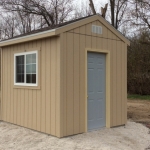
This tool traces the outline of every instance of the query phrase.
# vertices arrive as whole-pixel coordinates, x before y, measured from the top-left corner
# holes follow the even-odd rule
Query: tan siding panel
[[[73,33],[74,31],[74,29],[67,31]]]
[[[54,39],[52,39],[51,44],[51,134],[54,135],[56,134],[56,62],[55,64],[56,58],[56,48],[55,50],[56,46],[56,40]]]
[[[41,93],[38,89],[37,94],[37,117],[36,121],[37,119],[36,125],[37,123],[37,130],[40,131],[41,131],[41,122],[40,124],[41,120]]]
[[[97,47],[97,37],[92,37],[92,49],[96,49]]]
[[[28,127],[28,119],[29,113],[27,112],[29,112],[28,99],[29,96],[27,95],[29,94],[28,89],[25,89],[24,92],[25,96],[25,100],[24,98],[25,102],[24,105],[25,109],[24,107],[25,111],[24,118],[24,126],[27,127]],[[14,103],[14,105],[15,105],[15,104]]]
[[[96,41],[96,49],[98,49],[102,50],[103,48],[103,39],[102,38],[98,38],[97,36]]]
[[[78,35],[80,31],[79,28],[75,28],[73,32],[76,33],[78,33]]]
[[[107,36],[108,39],[113,39],[113,34],[108,28],[107,33],[108,31]]]
[[[7,49],[8,53],[6,53],[6,63],[7,67],[5,77],[6,75],[6,81],[7,79],[6,84],[7,91],[6,102],[6,121],[9,122],[10,113],[9,109],[10,111],[10,104],[9,93],[10,95],[9,90],[9,73],[8,75],[9,69],[9,64],[8,66],[9,62],[9,59],[8,61],[9,57],[9,48]]]
[[[17,102],[17,91],[19,90],[15,89],[14,90],[14,124],[17,124],[17,105],[18,107]]]
[[[116,76],[117,72],[117,60],[116,62],[117,58],[117,44],[115,40],[113,43],[112,59],[111,67],[113,71],[111,73],[112,78],[111,79],[112,84],[113,88],[111,89],[112,93],[112,97],[113,103],[111,107],[112,107],[113,112],[112,116],[113,120],[112,125],[115,126],[117,125],[116,121],[117,123],[117,74]]]
[[[33,118],[32,109],[33,105],[32,107],[32,97],[33,93],[32,90],[29,90],[29,91],[28,95],[29,93],[28,97],[29,95],[28,100],[28,108],[29,106],[28,111],[28,128],[34,129],[32,127],[32,122]]]
[[[21,107],[20,109],[21,104],[21,100],[20,102],[21,98],[21,89],[18,89],[17,92],[17,105],[16,103],[17,107],[16,105],[17,109],[17,113],[16,111],[17,115],[17,124],[20,125],[22,124],[20,124],[21,120],[20,115]]]
[[[56,84],[55,82],[56,86],[56,136],[59,137],[60,137],[60,125],[61,127],[60,122],[60,38],[56,38],[56,49],[55,47],[56,51],[56,63],[55,61],[56,65]]]
[[[74,60],[73,55],[73,34],[71,33],[67,33],[67,135],[72,135],[73,133],[73,112],[74,114],[73,109],[73,58]]]
[[[64,90],[63,92],[64,86],[64,57],[63,59],[64,53],[64,39],[63,41],[64,37],[64,36],[63,32],[60,36],[60,48],[59,46],[60,50],[60,63],[59,61],[60,65],[60,136],[58,137],[63,137],[64,133],[63,134],[64,125],[64,121],[65,123],[64,118],[64,108],[63,110],[64,106]]]
[[[74,101],[73,103],[74,105],[74,118],[73,116],[74,120],[74,134],[80,133],[79,132],[79,122],[80,112],[79,114],[80,102],[79,104],[80,100],[79,93],[80,93],[79,88],[79,77],[80,79],[79,68],[80,64],[79,63],[79,44],[80,46],[79,42],[80,44],[79,38],[79,34],[74,34],[74,50],[73,54],[74,52],[73,57],[75,58],[73,63],[73,67],[74,71],[73,69],[74,79],[74,88],[73,86],[74,91],[73,93],[74,99],[73,97]]]
[[[36,90],[33,90],[32,93],[33,93],[32,98],[32,105],[33,109],[32,112],[33,116],[32,123],[32,128],[35,130],[37,130],[37,126],[36,122],[37,116],[37,105],[36,107],[37,103],[36,104],[37,99]]]
[[[44,132],[45,132],[45,126],[46,120],[45,116],[46,118],[46,113],[45,109],[46,107],[45,102],[46,98],[45,96],[45,92],[46,78],[45,79],[46,75],[46,67],[45,69],[46,62],[45,58],[46,54],[46,46],[45,39],[42,40],[42,41],[41,60],[41,73],[42,71],[41,78],[41,93],[42,97],[41,102],[41,131]]]
[[[90,35],[91,37],[92,31],[92,23],[87,24],[85,25],[86,27],[85,26],[86,30],[86,35]]]
[[[125,96],[125,81],[124,83],[125,77],[125,45],[122,41],[122,67],[121,65],[122,69],[122,124],[125,124],[125,104],[126,106],[125,101],[126,101]]]
[[[121,62],[122,64],[121,59],[121,42],[118,42],[117,40],[117,75],[116,73],[117,79],[117,84],[116,82],[117,86],[117,125],[121,125],[121,116],[122,112],[121,109],[122,111],[121,104],[121,93],[122,95],[121,90],[121,76],[122,76],[121,72],[122,74],[121,69]]]
[[[92,45],[92,40],[91,36],[86,36],[86,48],[87,48],[91,49]]]
[[[11,104],[10,112],[11,110],[10,118],[11,116],[10,122],[12,122],[13,124],[14,120],[14,111],[13,106],[14,108],[14,104],[13,93],[14,95],[13,91],[14,79],[14,74],[13,76],[14,70],[14,66],[13,68],[14,64],[13,66],[14,62],[13,60],[14,60],[13,56],[14,58],[13,49],[13,45],[10,50],[10,59],[11,63],[10,67],[11,65],[10,71],[10,75],[11,73],[10,78],[10,92],[11,98],[11,102],[10,106]]]
[[[110,115],[110,126],[113,126],[113,109],[114,111],[113,106],[113,101],[114,103],[113,94],[113,90],[112,90],[110,92],[111,101],[110,99],[110,108],[111,106]],[[114,49],[113,44],[113,40],[108,40],[109,45],[108,43],[108,49],[110,52],[110,59],[111,57],[110,61],[110,65],[113,64],[113,60],[114,62],[113,57],[113,52],[114,50],[113,47]],[[114,89],[113,88],[113,82],[112,84],[113,80],[113,75],[112,77],[113,73],[113,70],[114,72],[113,67],[110,67],[111,76],[110,77],[110,83],[111,81],[110,85],[111,89]]]
[[[84,132],[85,130],[85,35],[80,35],[80,71],[79,69],[80,73],[80,133]]]
[[[63,115],[64,113],[63,118],[63,135],[66,136],[67,134],[67,74],[66,76],[67,70],[67,34],[65,33],[63,33],[63,90],[62,88],[63,92]]]
[[[21,110],[20,115],[20,125],[23,126],[24,126],[24,115],[25,117],[24,113],[25,115],[25,109],[24,111],[25,107],[24,102],[25,97],[24,93],[24,89],[21,89],[20,98],[21,105],[20,108],[20,112]]]
[[[21,125],[21,90],[20,88],[17,92],[17,124],[20,125]]]
[[[5,112],[7,112],[6,107],[7,109],[6,103],[7,105],[7,77],[6,79],[7,75],[6,77],[7,73],[7,69],[6,71],[7,67],[6,60],[7,60],[6,53],[3,53],[3,66],[4,64],[3,71],[4,73],[3,74],[4,82],[5,80],[4,84],[3,88],[4,88],[3,103],[3,117],[4,121],[7,121],[6,117],[7,113]]]
[[[46,53],[45,57],[46,61],[45,67],[46,65],[46,133],[50,133],[51,132],[50,128],[51,130],[50,122],[51,124],[51,111],[50,113],[51,109],[51,100],[50,102],[51,98],[50,100],[51,92],[51,84],[50,80],[51,76],[51,69],[50,58],[51,46],[50,48],[51,42],[50,38],[46,40]]]
[[[103,39],[103,50],[108,50],[108,40],[107,39]]]
[[[7,121],[10,122],[11,120],[11,97],[10,93],[11,95],[10,90],[11,86],[10,85],[10,69],[11,65],[8,65],[7,70],[7,75],[8,73],[7,78],[7,83],[8,89],[7,90],[8,94],[7,92],[8,96],[8,99],[7,97],[8,102],[7,109],[8,109],[7,113],[8,111]],[[11,64],[10,59],[11,55],[10,54],[10,47],[8,50],[7,56],[7,60],[8,64]]]
[[[83,27],[82,25],[79,29],[80,33],[81,34],[85,35],[85,30],[86,32],[85,28],[85,24]]]

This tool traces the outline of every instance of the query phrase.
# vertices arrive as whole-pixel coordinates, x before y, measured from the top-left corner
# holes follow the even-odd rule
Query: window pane
[[[16,56],[16,82],[19,83],[24,83],[24,55],[20,55],[22,56]]]
[[[36,83],[36,74],[32,74],[32,83]]]
[[[26,82],[28,83],[32,83],[32,74],[27,74],[26,77]]]
[[[36,64],[32,64],[32,73],[36,73]]]
[[[36,54],[32,54],[32,63],[36,63]]]
[[[36,73],[36,64],[27,64],[26,67],[26,72],[27,74],[32,73]]]
[[[29,83],[36,83],[36,74],[27,74],[26,77],[26,82]]]
[[[26,73],[29,74],[27,73],[32,73],[32,64],[28,64],[27,66],[26,64]]]
[[[18,74],[19,73],[20,73],[24,74],[24,65],[20,64],[22,65],[17,65],[16,69],[18,70],[16,70]]]
[[[17,74],[17,75],[16,79],[17,77],[16,82],[19,83],[24,83],[24,74]]]
[[[26,64],[31,64],[32,62],[32,54],[27,54],[26,57]]]
[[[19,64],[24,64],[24,55],[20,55],[22,56],[16,56],[16,63]]]

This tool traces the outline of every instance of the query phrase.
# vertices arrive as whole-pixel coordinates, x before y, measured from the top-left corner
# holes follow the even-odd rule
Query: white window
[[[15,85],[26,86],[37,86],[38,84],[38,73],[37,75],[38,69],[38,55],[37,51],[33,51],[31,52],[27,52],[14,54],[14,83]]]

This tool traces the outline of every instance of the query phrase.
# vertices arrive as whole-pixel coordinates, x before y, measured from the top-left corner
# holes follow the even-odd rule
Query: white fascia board
[[[0,44],[0,48],[2,46],[6,46],[7,44],[9,45],[13,44],[14,41],[14,44],[17,40],[19,44],[20,42],[18,41],[24,40],[28,41],[29,38],[29,41],[33,39],[32,38],[34,39],[35,38],[38,36],[40,37],[36,39],[43,38],[45,34],[46,36],[48,34],[56,31],[56,29],[52,29],[54,30],[50,30],[37,33],[33,34],[20,37],[19,37],[12,39],[9,40],[9,39],[5,41],[1,41]]]

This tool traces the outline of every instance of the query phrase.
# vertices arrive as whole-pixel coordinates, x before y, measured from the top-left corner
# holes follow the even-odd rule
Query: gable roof
[[[80,18],[79,19],[73,20],[63,23],[49,27],[44,28],[36,30],[34,30],[28,33],[19,35],[9,39],[1,41],[0,43],[0,47],[6,46],[18,43],[26,42],[28,41],[35,40],[52,36],[56,36],[62,33],[78,27],[88,23],[92,22],[96,20],[98,20],[108,28],[122,40],[128,45],[130,45],[130,41],[121,34],[121,32],[120,32],[114,28],[111,24],[98,14],[94,15],[93,15]]]

